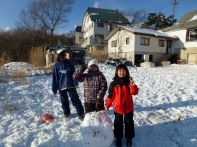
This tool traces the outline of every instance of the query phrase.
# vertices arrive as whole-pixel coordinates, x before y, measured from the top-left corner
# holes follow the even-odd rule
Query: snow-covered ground
[[[133,147],[197,147],[197,65],[171,65],[170,67],[160,68],[136,68],[129,68],[131,75],[140,89],[139,96],[134,96],[135,110],[134,115],[136,136],[133,141]],[[37,76],[27,77],[27,85],[17,85],[12,82],[8,84],[4,83],[0,83],[0,147],[8,146],[17,147],[38,147],[89,147],[90,145],[85,142],[83,138],[85,132],[81,130],[82,121],[78,118],[74,107],[70,104],[72,114],[70,119],[64,119],[58,95],[54,96],[51,91],[51,75],[43,75],[41,76]],[[101,70],[107,78],[108,84],[110,83],[114,74],[115,68],[110,66],[100,65]],[[47,123],[40,123],[40,116],[44,113],[48,113],[54,115],[55,119],[53,122]],[[77,90],[83,102],[83,88],[81,84]],[[109,116],[113,122],[113,109],[110,109]],[[98,140],[95,140],[94,147],[97,147]],[[101,145],[104,140],[100,140]],[[113,143],[110,147],[114,147]]]

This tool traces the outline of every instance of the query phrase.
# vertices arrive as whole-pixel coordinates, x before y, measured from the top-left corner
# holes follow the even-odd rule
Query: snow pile
[[[140,67],[149,68],[155,67],[155,64],[151,62],[142,62],[144,63],[140,63]]]
[[[7,70],[9,72],[19,71],[27,73],[30,73],[34,70],[32,65],[24,62],[12,62],[8,63],[4,65],[3,65],[2,69],[5,70]]]
[[[114,139],[112,127],[112,122],[110,118],[106,112],[104,111],[100,111],[98,112],[94,112],[88,113],[86,114],[83,122],[81,125],[81,133],[82,137],[85,142],[85,144],[87,144],[92,147],[96,145],[98,147],[110,146],[112,143]]]

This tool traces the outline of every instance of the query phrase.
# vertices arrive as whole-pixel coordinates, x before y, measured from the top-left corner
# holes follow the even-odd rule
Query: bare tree
[[[22,10],[19,16],[19,20],[17,22],[16,27],[17,25],[17,30],[26,31],[30,34],[32,35],[32,45],[35,46],[36,44],[36,38],[39,31],[40,33],[41,27],[41,25],[39,20],[35,19],[35,17],[31,14],[29,10]]]
[[[64,24],[68,21],[66,18],[67,13],[71,12],[71,6],[74,2],[74,0],[36,0],[31,3],[27,9],[22,11],[19,17],[18,25],[18,29],[27,31],[31,35],[32,41],[32,45],[35,46],[43,44],[42,45],[42,49],[43,59],[45,56],[45,52],[47,44],[51,44],[55,42],[54,36],[54,32],[59,26]],[[50,35],[50,39],[48,39],[49,37],[49,33]],[[41,44],[37,44],[40,43],[41,41]]]
[[[67,13],[71,12],[71,6],[74,2],[74,0],[37,0],[30,5],[30,11],[33,17],[37,20],[41,22],[42,26],[43,29],[46,34],[49,30],[49,32],[51,35],[51,41],[52,43],[54,32],[54,30],[58,28],[57,27],[67,22],[68,21],[66,18]]]
[[[136,24],[137,23],[144,22],[146,18],[146,14],[145,10],[142,9],[138,10],[135,11],[131,9],[132,10],[124,11],[123,10],[123,15],[128,19],[131,24]]]

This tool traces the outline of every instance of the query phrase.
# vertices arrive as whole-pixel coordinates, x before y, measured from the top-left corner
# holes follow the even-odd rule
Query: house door
[[[197,58],[197,54],[188,54],[188,64],[196,64],[197,59],[195,58]]]
[[[135,64],[136,66],[140,66],[140,63],[144,62],[143,55],[141,54],[135,54]]]

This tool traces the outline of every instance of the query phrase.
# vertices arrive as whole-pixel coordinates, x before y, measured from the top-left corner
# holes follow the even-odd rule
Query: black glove
[[[87,64],[85,64],[81,66],[80,71],[83,72],[87,69]]]
[[[105,102],[97,100],[96,105],[96,111],[98,111],[105,110],[104,103]]]

